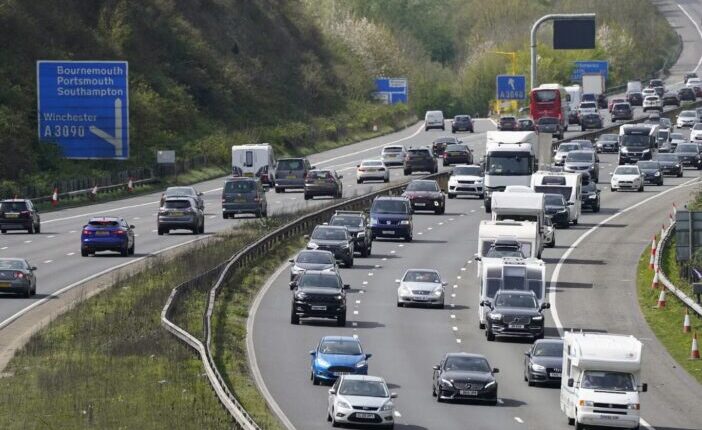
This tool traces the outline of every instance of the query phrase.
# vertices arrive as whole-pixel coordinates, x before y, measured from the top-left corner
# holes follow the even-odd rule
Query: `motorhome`
[[[640,405],[639,392],[647,392],[647,384],[641,382],[642,343],[632,335],[566,332],[564,339],[560,400],[560,409],[567,416],[569,424],[575,424],[576,428],[587,426],[599,426],[638,429],[640,425]],[[554,373],[562,369],[553,369]]]
[[[634,164],[641,160],[652,160],[658,144],[657,137],[659,126],[656,124],[627,124],[620,127],[619,136],[619,151],[618,164]]]
[[[539,137],[534,131],[520,132],[487,131],[485,158],[483,162],[485,195],[485,200],[484,204],[486,212],[490,213],[492,206],[492,193],[502,191],[509,185],[520,185],[529,186],[532,172],[538,170],[539,154]]]
[[[232,174],[235,176],[258,177],[264,186],[272,186],[275,180],[276,158],[273,146],[266,143],[258,144],[238,145],[232,146]]]
[[[580,173],[557,172],[545,171],[538,171],[533,174],[531,186],[537,193],[543,193],[562,194],[568,204],[569,212],[569,219],[572,224],[577,225],[581,209],[581,202],[580,198],[582,187],[582,177]]]

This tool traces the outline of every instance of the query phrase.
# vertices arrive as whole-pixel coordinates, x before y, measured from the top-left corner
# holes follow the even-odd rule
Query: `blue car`
[[[134,226],[128,224],[124,218],[120,217],[97,217],[91,219],[83,228],[81,234],[81,255],[85,257],[94,254],[98,251],[114,251],[119,252],[123,256],[133,255],[135,251],[135,245]]]
[[[368,375],[368,359],[373,355],[364,353],[361,345],[357,338],[349,336],[325,336],[320,341],[316,349],[310,351],[311,359],[311,380],[315,386],[323,382],[331,382],[336,380],[339,375],[344,374],[351,374]]]
[[[386,238],[402,238],[407,241],[411,241],[413,236],[412,210],[410,202],[406,197],[391,197],[381,196],[374,200],[370,210],[370,222],[372,239],[381,237]]]

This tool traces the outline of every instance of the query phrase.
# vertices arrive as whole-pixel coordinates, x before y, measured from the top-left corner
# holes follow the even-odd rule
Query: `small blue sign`
[[[608,77],[608,61],[593,60],[591,61],[575,61],[573,70],[571,76],[571,81],[576,82],[581,81],[584,74],[599,74],[604,76],[606,81]]]
[[[408,80],[405,78],[376,78],[375,82],[376,87],[375,98],[387,104],[407,103],[408,99]]]
[[[37,99],[38,131],[39,141],[57,143],[62,151],[64,157],[72,159],[129,159],[129,111],[128,88],[128,63],[124,61],[37,61]]]
[[[526,80],[524,75],[498,75],[496,78],[496,100],[522,100],[526,99]]]

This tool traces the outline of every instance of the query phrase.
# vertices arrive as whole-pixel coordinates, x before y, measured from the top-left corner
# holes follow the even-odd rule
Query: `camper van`
[[[555,172],[547,171],[538,171],[533,174],[531,186],[537,192],[547,194],[562,194],[568,204],[569,212],[569,219],[572,224],[577,225],[579,216],[581,212],[581,202],[580,198],[582,186],[582,177],[580,173]]]
[[[639,392],[647,392],[647,384],[641,382],[642,343],[632,335],[566,332],[564,339],[560,401],[560,409],[567,417],[570,424],[575,424],[576,428],[584,426],[599,426],[638,429],[640,425],[640,405]]]
[[[273,185],[275,180],[276,160],[275,154],[272,145],[265,143],[260,144],[238,145],[232,146],[232,176],[256,177],[260,179],[262,184],[269,187]]]

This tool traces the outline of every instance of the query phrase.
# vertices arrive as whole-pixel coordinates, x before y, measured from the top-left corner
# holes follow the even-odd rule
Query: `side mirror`
[[[397,284],[401,283],[401,280],[399,279],[395,279],[395,283],[397,283]]]
[[[287,261],[290,263],[294,263],[294,258],[293,260],[292,258]]]
[[[641,387],[641,391],[643,392],[647,392],[648,391],[648,387],[647,383],[643,383]]]
[[[343,175],[338,175],[338,178],[341,179],[343,178]]]
[[[394,398],[393,399],[398,397],[398,394],[393,392],[393,393],[390,394],[390,398]]]
[[[442,284],[443,287],[444,285],[444,287],[448,285],[448,283],[444,281],[440,284]]]
[[[197,194],[198,196],[202,196],[205,194],[202,192],[198,192]]]
[[[310,166],[310,170],[313,170],[317,167],[314,166]]]
[[[438,370],[436,371],[440,370],[440,366],[439,365],[436,365],[432,366],[433,371],[434,370]]]
[[[294,290],[297,286],[297,282],[293,281],[289,283],[290,290]]]
[[[477,261],[481,261],[481,257],[480,255],[476,253],[475,255],[474,253],[474,260]]]
[[[135,229],[135,226],[133,225],[128,226],[131,228],[129,229]]]
[[[611,172],[610,171],[609,176],[613,176],[613,172]]]
[[[525,351],[524,354],[525,356],[530,357],[531,353],[530,355],[530,351]]]
[[[569,202],[571,201],[567,202],[568,207],[569,206],[573,206],[574,204],[574,202]]]
[[[32,266],[31,265],[30,270],[33,271],[37,270],[37,267],[36,266]]]
[[[311,356],[312,356],[316,355],[316,351],[314,350],[310,350],[310,352],[309,352]]]
[[[309,240],[310,236],[311,235],[304,235],[303,237],[304,239]]]
[[[500,372],[499,369],[500,368],[493,368],[492,371],[492,373],[498,373]]]
[[[343,284],[343,289],[345,290],[350,289],[350,284]]]
[[[355,166],[358,168],[360,168],[360,164]]]
[[[546,303],[542,303],[540,307],[541,310],[550,309],[550,303],[548,302],[544,302]]]
[[[333,388],[331,388],[328,390],[329,394],[334,395],[336,394],[336,390]]]
[[[486,301],[480,301],[479,305],[482,306],[486,306],[490,303]]]
[[[373,354],[372,353],[368,353],[367,355],[366,353],[366,359],[370,359],[371,358]]]
[[[571,377],[567,382],[567,386],[572,388],[574,385],[574,381]]]

